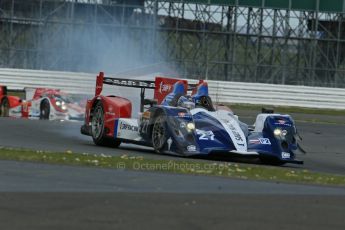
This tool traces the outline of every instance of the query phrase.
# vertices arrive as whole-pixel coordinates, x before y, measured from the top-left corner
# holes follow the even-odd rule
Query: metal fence
[[[227,1],[186,0],[182,1],[164,0],[74,0],[8,0],[0,2],[0,67],[85,72],[95,72],[102,70],[113,72],[123,69],[134,68],[141,65],[159,63],[163,62],[186,78],[204,78],[215,80],[335,87],[345,87],[345,35],[343,1],[312,0],[308,1],[295,0],[277,1],[253,0],[241,1],[237,0]]]

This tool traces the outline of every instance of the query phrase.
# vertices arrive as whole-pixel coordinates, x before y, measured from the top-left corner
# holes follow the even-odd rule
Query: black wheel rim
[[[163,147],[165,140],[165,128],[163,122],[162,117],[158,117],[156,121],[153,128],[153,147],[157,150],[161,149]]]
[[[103,109],[100,107],[96,107],[94,114],[92,118],[91,129],[92,127],[92,134],[95,139],[99,139],[101,137],[103,130],[104,125],[103,114]]]

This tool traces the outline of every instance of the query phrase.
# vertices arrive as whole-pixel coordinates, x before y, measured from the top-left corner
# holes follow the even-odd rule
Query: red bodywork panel
[[[22,101],[20,97],[7,95],[7,87],[5,86],[1,86],[0,84],[0,103],[2,102],[3,98],[7,98],[8,99],[10,108],[16,107],[16,106],[20,105]]]
[[[7,87],[5,86],[1,86],[0,84],[0,104],[4,98],[8,98],[7,99],[9,103],[9,108],[13,108],[18,106],[22,104],[22,99],[20,97],[16,96],[7,95]],[[32,104],[28,105],[29,106]]]
[[[132,109],[132,103],[127,99],[122,97],[108,96],[107,96],[100,95],[95,97],[91,100],[88,100],[86,107],[85,116],[85,124],[89,124],[91,121],[91,116],[90,118],[91,111],[98,101],[101,101],[103,106],[105,119],[105,124],[104,124],[107,136],[112,137],[114,136],[114,133],[115,119],[120,118],[129,118],[131,117]]]
[[[8,100],[9,100],[10,108],[11,108],[21,105],[22,101],[22,99],[16,96],[7,96]]]
[[[185,90],[185,94],[187,93],[188,83],[186,80],[176,79],[170,78],[156,77],[155,82],[155,88],[154,95],[154,99],[156,99],[158,104],[160,104],[167,95],[172,92],[174,84],[179,81],[183,83],[184,85]]]
[[[56,94],[60,95],[58,94],[63,94],[60,90],[56,89],[41,88],[37,88],[35,91],[34,95],[32,99],[37,99],[43,96],[44,95],[52,95]]]

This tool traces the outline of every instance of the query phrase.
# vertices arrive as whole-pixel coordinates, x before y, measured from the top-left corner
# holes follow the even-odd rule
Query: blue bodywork
[[[149,119],[145,119],[141,121],[140,133],[147,143],[152,141],[152,128],[155,121],[158,116],[163,116],[165,119],[166,130],[165,139],[166,143],[160,152],[187,156],[196,155],[215,155],[220,154],[223,156],[236,154],[256,156],[262,160],[272,161],[280,164],[287,163],[295,163],[299,164],[304,163],[295,159],[295,153],[298,148],[296,138],[297,133],[294,122],[289,115],[269,114],[262,114],[261,129],[249,129],[247,125],[241,122],[230,112],[209,110],[200,107],[190,111],[186,108],[170,106],[169,103],[177,94],[181,93],[183,89],[181,85],[176,84],[176,89],[166,97],[163,103],[152,107],[148,110],[151,114]],[[199,100],[204,96],[208,96],[208,90],[207,86],[202,85],[192,97],[195,101]],[[187,128],[190,123],[194,125],[193,129]]]
[[[171,154],[176,154],[188,156],[195,155],[215,155],[219,154],[223,156],[235,154],[250,155],[257,155],[257,158],[271,160],[282,163],[303,163],[295,159],[295,151],[297,150],[296,131],[293,121],[288,115],[268,115],[264,122],[263,129],[260,133],[253,130],[249,130],[247,126],[241,125],[247,147],[247,153],[244,152],[238,153],[233,140],[221,122],[208,114],[206,110],[193,115],[188,111],[182,108],[166,107],[163,106],[158,108],[166,118],[167,129],[166,140],[171,139],[171,144],[166,145],[163,152]],[[187,126],[188,122],[195,124],[195,130],[188,130]],[[281,134],[277,135],[273,134],[275,129],[281,130]],[[279,120],[282,123],[275,122]]]

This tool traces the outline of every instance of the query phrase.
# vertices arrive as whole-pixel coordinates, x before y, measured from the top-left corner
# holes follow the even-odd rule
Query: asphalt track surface
[[[345,229],[345,188],[251,181],[216,177],[181,175],[121,170],[100,169],[8,161],[0,161],[0,229],[222,229]],[[79,134],[80,123],[76,122],[40,121],[0,118],[0,146],[29,148],[38,150],[61,151],[71,150],[75,152],[99,153],[118,155],[125,153],[153,158],[182,159],[177,157],[157,155],[150,148],[142,149],[134,145],[127,145],[117,149],[94,146],[90,138]],[[290,165],[284,166],[302,168],[345,175],[344,125],[316,124],[299,122],[298,126],[303,137],[303,145],[309,154],[300,157],[305,161],[305,165],[299,166]],[[197,162],[201,159],[189,159]]]
[[[55,151],[65,151],[69,150],[76,152],[83,153],[120,155],[127,154],[145,156],[149,158],[181,159],[186,160],[185,158],[162,155],[158,155],[153,152],[151,148],[147,148],[135,145],[121,145],[119,149],[96,146],[93,143],[91,137],[82,135],[80,133],[81,122],[53,121],[27,120],[23,119],[0,118],[1,131],[0,132],[0,146],[27,148],[38,150]],[[310,170],[345,175],[345,125],[337,124],[325,124],[301,122],[297,122],[297,126],[302,137],[303,137],[302,146],[307,152],[306,156],[302,154],[297,157],[305,161],[304,166],[288,164],[284,167],[298,168],[302,168]],[[244,120],[249,123],[255,118],[245,118]]]
[[[288,184],[240,180],[216,177],[165,174],[133,171],[90,168],[8,161],[0,161],[0,229],[339,229],[343,229],[345,222],[344,216],[345,210],[345,188]]]

